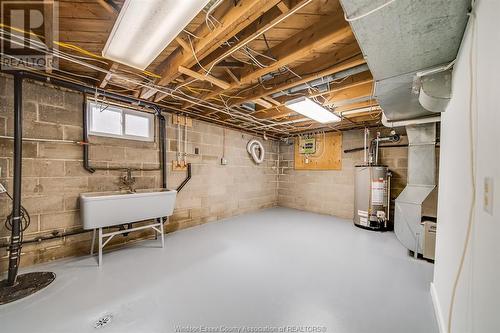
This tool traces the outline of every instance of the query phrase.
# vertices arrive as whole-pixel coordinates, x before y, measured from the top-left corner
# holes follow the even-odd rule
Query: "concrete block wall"
[[[262,165],[255,165],[246,152],[246,144],[253,136],[196,120],[188,131],[187,160],[193,164],[193,177],[179,195],[174,213],[166,227],[168,232],[266,207],[277,205],[277,142],[265,141],[266,159]],[[22,204],[31,214],[31,224],[24,234],[24,240],[82,229],[79,218],[78,195],[83,192],[116,190],[120,189],[119,178],[125,173],[120,171],[97,171],[91,175],[82,166],[82,147],[76,144],[25,141],[23,145],[23,163]],[[83,94],[25,80],[23,85],[24,127],[23,137],[27,138],[48,139],[82,140],[82,110]],[[144,142],[91,136],[90,156],[92,165],[113,167],[118,166],[152,168],[159,166],[158,142]],[[87,254],[90,247],[90,233],[23,245],[21,261],[22,266],[69,256]],[[12,136],[13,132],[13,81],[10,76],[0,75],[0,135]],[[0,143],[0,180],[12,194],[12,140],[1,138]],[[160,171],[133,172],[138,189],[156,188],[161,186]],[[3,222],[11,210],[11,202],[5,194],[0,194],[0,244],[7,244],[10,234]],[[177,145],[177,132],[168,115],[167,142],[169,164],[176,157]],[[127,237],[115,237],[112,247],[154,236],[149,232],[136,232]],[[174,189],[182,182],[186,175],[185,171],[172,171],[169,166],[168,187]],[[5,247],[0,249],[0,273],[7,269],[7,252]],[[224,144],[225,156],[229,163],[225,166],[220,165]]]
[[[342,170],[315,171],[305,170],[294,170],[294,149],[293,140],[288,143],[280,143],[280,163],[278,193],[278,205],[351,219],[353,218],[354,200],[354,166],[363,163],[363,151],[348,153],[342,153]],[[391,185],[391,199],[394,200],[406,186],[407,168],[407,147],[398,147],[380,149],[380,163],[388,165],[393,174]],[[346,150],[363,146],[364,141],[363,130],[343,131],[342,149]],[[404,135],[400,143],[408,143]],[[388,134],[383,131],[382,135]]]

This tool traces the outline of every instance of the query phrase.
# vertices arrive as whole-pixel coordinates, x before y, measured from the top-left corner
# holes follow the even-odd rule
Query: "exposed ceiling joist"
[[[366,83],[348,87],[342,88],[332,92],[326,97],[327,101],[323,104],[326,106],[334,105],[336,104],[340,104],[344,101],[365,97],[370,97],[373,92],[373,82],[366,82]]]
[[[201,34],[201,30],[205,30],[204,25],[194,33],[200,38],[190,41],[191,52],[185,51],[182,47],[178,48],[164,61],[158,66],[159,74],[162,77],[155,83],[159,85],[167,85],[180,75],[178,71],[179,66],[191,67],[217,48],[220,44],[229,39],[235,35],[279,2],[278,0],[241,0],[238,4],[230,9],[223,17],[218,20],[221,23],[214,29],[205,34]],[[155,94],[157,90],[151,89],[147,89],[140,96],[144,98],[149,98]]]
[[[104,75],[104,76],[98,85],[101,89],[105,88],[111,79],[112,77],[112,72],[113,72],[118,68],[118,64],[116,63],[111,63],[111,64],[108,68],[108,73]]]
[[[210,15],[211,22],[206,22],[206,12],[200,12],[144,72],[122,65],[101,63],[99,57],[112,29],[121,1],[96,1],[60,2],[60,41],[73,46],[65,51],[80,57],[78,62],[61,61],[59,68],[68,74],[53,73],[75,77],[80,75],[81,81],[107,89],[119,90],[132,96],[152,99],[160,105],[167,107],[174,105],[177,110],[233,126],[250,129],[265,129],[271,136],[314,128],[329,128],[340,129],[376,123],[380,109],[376,101],[370,101],[372,78],[355,38],[343,18],[344,13],[338,0],[254,0],[222,1]],[[311,121],[287,108],[286,103],[300,96],[309,97],[343,115],[344,120],[370,115],[366,120],[325,126]],[[83,57],[89,57],[89,52],[97,55],[90,66],[81,65]],[[248,103],[255,104],[254,111],[244,107]],[[167,94],[171,87],[176,92]]]
[[[308,94],[303,94],[306,96],[311,98],[325,95],[340,96],[334,100],[337,102],[351,98],[356,98],[364,96],[371,96],[371,89],[373,82],[371,75],[368,71],[351,76],[341,82],[336,84],[333,84],[330,90],[323,92]],[[267,118],[272,118],[272,116],[266,117],[266,115],[273,114],[273,109],[275,112],[277,106],[285,106],[286,99],[281,102],[274,100],[273,107],[257,111],[253,114],[258,118],[266,119]],[[361,94],[358,90],[352,90],[360,87],[364,87]],[[267,99],[270,97],[263,97],[263,99]],[[285,112],[292,112],[291,109]],[[344,99],[340,97],[344,95]],[[332,105],[330,104],[326,103],[325,105]],[[365,88],[369,86],[369,89]],[[369,90],[367,94],[365,93]],[[354,97],[347,97],[352,96]]]
[[[97,0],[98,3],[110,14],[115,15],[117,12],[116,4],[114,7],[109,1],[103,0]]]
[[[223,89],[227,89],[231,86],[230,85],[229,83],[222,80],[216,78],[210,75],[204,75],[182,66],[178,66],[178,72],[182,74],[184,74],[201,81],[205,81],[209,82],[214,85]]]
[[[204,62],[198,58],[199,61],[203,63],[204,68],[212,69],[215,65],[220,63],[232,54],[246,46],[251,42],[291,16],[312,2],[314,0],[302,0],[296,4],[293,8],[281,11],[281,14],[277,14],[270,10],[260,17],[259,21],[252,24],[238,36],[239,41],[234,45],[228,48],[223,48],[219,49],[207,56],[208,62]],[[236,88],[242,84],[241,80],[237,78],[231,88]],[[158,101],[164,98],[167,95],[162,95],[157,98]],[[205,69],[200,69],[199,72],[203,73]]]
[[[269,63],[266,67],[255,70],[252,68],[247,68],[247,73],[242,76],[240,80],[243,84],[249,84],[254,82],[259,78],[278,69],[288,65],[309,55],[319,50],[353,37],[350,27],[343,20],[330,18],[324,20],[318,25],[302,31],[291,38],[270,49],[268,54],[276,59],[276,61]]]
[[[247,87],[245,93],[239,95],[239,99],[229,99],[229,105],[234,105],[249,102],[255,99],[264,97],[296,86],[301,84],[346,70],[350,69],[357,66],[365,64],[365,60],[362,56],[358,46],[354,43],[340,48],[337,52],[323,56],[315,61],[306,63],[295,68],[293,68],[293,72],[301,77],[300,79],[295,75],[291,73],[282,74],[273,79],[266,81],[266,88],[259,84],[255,85],[248,89]],[[220,94],[223,90],[218,90],[203,94],[200,98],[204,100],[208,100]],[[190,108],[194,103],[183,103],[183,108]],[[230,89],[237,88],[233,84]]]
[[[239,36],[239,41],[235,45],[228,49],[213,60],[209,63],[204,66],[210,68],[221,61],[237,51],[246,46],[257,38],[276,26],[306,6],[314,0],[303,0],[298,3],[290,10],[287,6],[286,10],[282,10],[280,15],[276,16],[272,19],[273,16],[271,12],[270,15],[264,15],[260,21],[254,25],[253,25],[251,30],[246,33],[245,35]]]
[[[304,76],[300,79],[297,79],[290,82],[285,81],[280,84],[276,86],[272,86],[272,84],[267,83],[273,88],[269,89],[266,89],[258,85],[251,89],[247,94],[243,95],[241,100],[236,101],[233,103],[240,103],[244,102],[249,99],[259,98],[264,96],[269,95],[286,90],[311,81],[317,79],[330,75],[338,73],[355,67],[366,63],[361,54],[350,59],[341,62],[327,69],[308,75]]]

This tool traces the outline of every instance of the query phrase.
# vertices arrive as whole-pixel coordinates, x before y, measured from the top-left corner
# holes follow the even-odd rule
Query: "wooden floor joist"
[[[332,83],[329,90],[310,93],[305,89],[302,94],[296,92],[292,97],[284,96],[279,98],[280,101],[271,98],[266,96],[262,97],[264,99],[269,99],[273,100],[273,107],[268,109],[258,110],[257,114],[264,114],[268,111],[272,111],[277,106],[284,106],[287,100],[301,95],[312,98],[318,97],[322,96],[328,98],[328,96],[360,86],[367,85],[373,85],[373,80],[370,71],[365,71],[348,77],[342,80],[338,83]]]
[[[201,81],[206,81],[211,83],[214,85],[223,89],[228,89],[230,86],[230,84],[222,80],[216,78],[211,75],[204,75],[187,68],[179,65],[178,69],[179,73],[180,73],[184,74]]]
[[[155,83],[159,85],[167,85],[181,74],[178,71],[179,66],[191,67],[215,49],[222,43],[238,33],[240,31],[279,2],[278,0],[241,0],[238,5],[232,8],[219,20],[220,24],[214,29],[202,35],[203,26],[194,33],[200,39],[191,40],[190,44],[192,52],[185,51],[182,47],[177,49],[163,62],[158,67],[161,78]],[[149,98],[157,92],[153,89],[147,89],[141,96],[144,98]]]
[[[322,126],[287,108],[286,103],[295,98],[305,96],[337,112],[346,112],[346,119],[363,119],[355,124],[345,120],[334,128],[341,129],[377,122],[379,107],[376,101],[372,100],[373,80],[351,28],[344,18],[344,13],[339,0],[253,0],[223,1],[211,10],[208,16],[206,11],[198,13],[144,71],[139,70],[100,57],[114,26],[123,1],[61,1],[59,8],[59,40],[67,46],[64,51],[79,57],[79,62],[61,60],[59,64],[60,72],[56,68],[52,74],[63,75],[65,70],[71,79],[106,90],[114,91],[155,102],[164,107],[197,114],[201,117],[244,129],[254,120],[270,125],[272,121],[282,121],[281,130],[292,133]],[[271,126],[265,126],[266,132],[277,136],[286,135]],[[228,116],[228,111],[240,115],[235,117]],[[363,118],[370,111],[374,117]],[[177,91],[166,94],[158,90]],[[81,62],[89,62],[89,66],[83,66]]]
[[[301,79],[297,79],[290,82],[285,82],[279,85],[275,86],[271,86],[271,89],[266,89],[257,85],[255,89],[251,90],[248,95],[243,95],[244,99],[242,100],[257,98],[264,96],[266,94],[272,94],[283,91],[314,80],[346,70],[353,68],[357,66],[365,64],[364,58],[360,55],[347,60],[340,63],[322,71],[307,76],[303,76]]]
[[[339,89],[330,93],[326,98],[328,100],[322,105],[328,106],[333,105],[340,104],[344,101],[365,97],[370,97],[373,93],[373,82],[366,82],[366,83],[353,86],[347,88]]]
[[[319,50],[353,37],[351,29],[344,21],[332,19],[325,19],[321,24],[312,27],[303,31],[289,39],[270,49],[268,53],[277,60],[269,63],[266,67],[255,70],[247,65],[247,73],[242,76],[240,80],[243,84],[248,84],[252,83],[261,77],[278,69],[288,65],[313,53]]]
[[[229,105],[241,104],[247,102],[285,90],[307,82],[340,72],[366,63],[357,46],[352,44],[341,48],[334,54],[325,56],[328,60],[321,58],[312,67],[308,64],[302,65],[292,71],[301,76],[300,80],[295,74],[288,73],[282,77],[281,75],[272,80],[266,81],[266,86],[271,87],[267,89],[258,84],[250,88],[246,88],[245,94],[240,94],[238,99],[229,99]],[[207,100],[223,92],[219,90],[205,94],[200,97],[204,100]],[[188,108],[195,103],[184,103],[182,108]],[[322,70],[317,69],[328,65],[331,66]],[[316,68],[315,72],[307,74],[308,71],[315,70],[312,68]],[[237,85],[232,85],[231,88],[236,89]],[[353,57],[352,52],[356,52]]]

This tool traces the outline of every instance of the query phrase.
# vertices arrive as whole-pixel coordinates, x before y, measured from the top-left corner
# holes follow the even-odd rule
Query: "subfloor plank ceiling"
[[[313,131],[350,129],[377,125],[380,121],[380,109],[373,97],[373,80],[357,43],[338,0],[225,0],[207,15],[211,2],[185,28],[143,72],[102,58],[101,54],[123,2],[107,0],[85,1],[70,1],[60,0],[59,5],[59,50],[67,54],[69,59],[59,59],[59,67],[46,74],[64,78],[158,103],[169,110],[233,127],[277,137],[281,137]],[[342,121],[331,124],[319,124],[287,108],[286,102],[305,95],[339,115]]]

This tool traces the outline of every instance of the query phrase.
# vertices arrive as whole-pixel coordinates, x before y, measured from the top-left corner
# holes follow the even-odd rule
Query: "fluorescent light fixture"
[[[294,111],[303,115],[318,122],[323,123],[339,122],[342,119],[336,115],[325,108],[306,97],[301,99],[292,101],[287,103],[286,106]]]
[[[205,6],[209,0],[125,0],[102,53],[105,58],[143,70],[152,62],[191,21]]]

